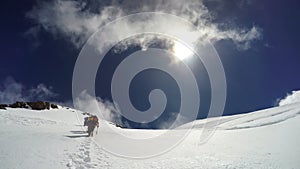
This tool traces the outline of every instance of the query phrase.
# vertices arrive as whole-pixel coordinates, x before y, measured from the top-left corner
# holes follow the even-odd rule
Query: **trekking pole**
[[[98,130],[99,126],[98,125],[96,132],[96,136],[98,134]]]

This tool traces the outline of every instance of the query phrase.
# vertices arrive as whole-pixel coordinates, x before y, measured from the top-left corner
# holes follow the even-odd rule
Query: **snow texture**
[[[175,169],[176,168],[191,169],[195,168],[202,169],[231,169],[240,168],[251,169],[255,168],[274,169],[295,169],[300,168],[299,158],[300,154],[300,149],[299,145],[300,139],[300,104],[292,104],[250,113],[195,121],[194,128],[183,142],[175,148],[163,155],[152,158],[141,160],[128,159],[115,156],[105,151],[90,138],[86,137],[85,129],[82,125],[84,117],[80,111],[64,108],[39,111],[23,109],[16,109],[0,110],[0,165],[2,169],[14,169],[41,168],[45,169],[64,168],[75,169],[98,168],[136,169],[145,168],[154,168],[158,169],[167,168]],[[205,123],[213,122],[219,119],[219,124],[217,129],[213,136],[204,144],[198,144],[200,132]],[[133,136],[142,133],[146,135],[155,135],[160,130],[140,130],[118,129],[121,133]],[[113,133],[105,133],[100,136],[113,139]],[[183,130],[192,123],[184,125],[179,129]],[[94,137],[100,137],[98,134]]]

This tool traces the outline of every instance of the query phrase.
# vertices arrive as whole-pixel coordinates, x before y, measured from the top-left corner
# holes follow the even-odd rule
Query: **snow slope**
[[[236,168],[259,169],[299,169],[300,167],[300,131],[300,104],[293,104],[245,114],[200,120],[194,122],[194,128],[181,144],[165,154],[152,158],[140,160],[123,158],[115,156],[105,151],[94,140],[100,137],[108,139],[114,139],[114,133],[104,132],[95,136],[95,138],[87,138],[81,123],[79,119],[83,119],[82,112],[71,109],[63,108],[50,110],[38,111],[22,109],[16,109],[0,110],[0,168],[6,169],[23,168],[106,168],[181,168],[200,168],[232,169]],[[217,129],[211,138],[204,144],[199,144],[199,140],[204,124],[217,122],[219,122]],[[135,130],[115,128],[121,133],[127,135],[136,136],[142,134],[152,136],[162,131],[156,130]],[[179,132],[189,127],[193,123],[190,123],[173,132]]]

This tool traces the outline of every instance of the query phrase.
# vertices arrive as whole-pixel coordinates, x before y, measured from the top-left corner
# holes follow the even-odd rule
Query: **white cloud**
[[[36,87],[32,87],[29,89],[20,83],[16,82],[12,77],[7,77],[0,85],[0,103],[3,103],[8,104],[13,103],[17,101],[38,101],[38,100],[42,101],[46,101],[50,99],[54,98],[58,95],[52,91],[52,87],[48,87],[44,84],[40,84]]]
[[[96,14],[91,13],[87,10],[84,10],[87,4],[82,1],[76,1],[54,0],[56,1],[43,2],[39,2],[31,11],[27,13],[27,17],[32,19],[36,21],[39,27],[40,26],[47,31],[51,33],[56,37],[61,35],[70,40],[75,46],[79,47],[86,41],[89,36],[93,33],[101,26],[110,21],[114,18],[120,16],[121,10],[117,8],[113,7],[107,7],[103,9],[103,10]]]
[[[123,124],[122,120],[122,116],[119,114],[117,109],[114,105],[113,103],[104,100],[99,97],[93,97],[90,95],[85,91],[83,91],[78,97],[74,99],[73,103],[75,108],[80,110],[83,111],[91,113],[97,115],[104,120],[112,122],[116,124],[119,124],[123,126],[130,127],[128,124]]]
[[[245,50],[250,48],[253,41],[260,39],[262,35],[262,30],[256,26],[249,28],[245,28],[227,23],[217,23],[213,22],[213,15],[203,3],[201,0],[197,1],[193,0],[145,0],[105,1],[95,1],[56,0],[50,1],[40,2],[25,15],[36,23],[36,27],[29,30],[27,33],[36,36],[37,32],[44,30],[52,34],[55,38],[60,37],[68,40],[79,48],[85,43],[88,38],[102,26],[119,17],[139,12],[153,12],[151,11],[173,14],[183,18],[191,22],[198,28],[198,32],[189,32],[188,26],[175,27],[185,33],[195,41],[209,41],[213,43],[223,40],[230,40],[236,45],[238,49]],[[115,123],[121,123],[121,117],[116,113],[116,109],[113,104],[100,98],[96,98],[97,104],[93,103],[94,98],[84,92],[74,101],[75,107],[81,110],[95,113],[99,111],[103,114],[105,120],[111,121]],[[137,36],[121,42],[115,50],[119,52],[125,50],[131,45],[138,45],[145,49],[155,41],[162,41],[161,37],[153,36]],[[114,36],[118,37],[114,32],[121,34],[123,30],[142,30],[145,23],[140,22],[131,22],[121,27],[115,27],[114,31],[110,31],[105,38],[99,40],[106,40],[110,37]],[[174,29],[174,24],[170,23],[162,18],[156,26],[160,29],[166,29],[164,30]],[[163,41],[168,47],[169,41]],[[184,121],[183,117],[179,117],[180,121]],[[163,128],[170,124],[164,124],[162,127]],[[228,28],[223,29],[220,25]]]
[[[292,91],[292,93],[288,94],[284,99],[280,99],[278,102],[278,105],[281,106],[290,104],[294,103],[298,103],[299,102],[300,104],[300,91]]]
[[[234,25],[228,25],[229,29],[221,29],[219,24],[213,22],[213,17],[211,13],[202,1],[193,1],[189,0],[185,1],[179,0],[162,1],[162,0],[147,1],[143,0],[137,1],[133,0],[121,1],[112,1],[108,5],[101,1],[87,1],[61,0],[56,0],[54,1],[38,3],[32,10],[27,13],[27,17],[35,21],[38,27],[41,27],[56,37],[61,35],[72,42],[77,47],[81,47],[91,34],[95,32],[98,28],[119,17],[138,12],[142,12],[153,11],[173,14],[181,17],[193,23],[199,30],[195,36],[197,41],[207,41],[216,42],[222,40],[232,40],[237,45],[238,49],[249,49],[253,41],[261,38],[261,28],[254,26],[251,28],[241,28]],[[129,42],[145,47],[150,40],[146,38],[136,39]],[[142,30],[142,24],[127,23],[126,28],[135,30],[138,26]],[[161,20],[159,26],[168,29],[172,26],[172,23],[164,23],[166,20]],[[117,28],[119,34],[125,28]],[[122,49],[131,44],[123,44]],[[222,23],[223,25],[227,23]]]
[[[173,112],[175,113],[171,113],[171,118],[170,116],[169,120],[163,121],[159,124],[158,128],[163,129],[176,128],[181,126],[182,125],[192,121],[192,120],[186,117],[181,115],[182,114],[177,113]]]
[[[31,88],[27,93],[28,93],[28,98],[31,100],[38,100],[45,101],[43,100],[48,99],[56,97],[59,94],[57,94],[52,91],[52,87],[47,87],[46,85],[42,84],[38,84],[35,88]]]

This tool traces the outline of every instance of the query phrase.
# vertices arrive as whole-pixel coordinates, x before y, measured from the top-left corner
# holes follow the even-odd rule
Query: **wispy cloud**
[[[299,102],[300,104],[300,92],[299,90],[297,91],[292,91],[292,93],[288,93],[286,97],[282,99],[278,99],[277,103],[278,103],[279,106],[288,105],[288,104],[297,103]]]
[[[160,0],[148,1],[142,0],[138,1],[134,0],[120,1],[111,1],[109,4],[101,1],[95,1],[53,0],[55,1],[40,2],[30,11],[28,12],[26,16],[36,22],[37,32],[41,28],[50,33],[55,37],[61,36],[71,41],[76,47],[80,48],[89,37],[93,33],[100,27],[113,20],[119,17],[138,12],[160,12],[173,14],[188,20],[196,26],[199,30],[196,35],[198,41],[205,41],[216,42],[222,40],[231,40],[236,44],[238,48],[243,50],[248,49],[251,47],[252,42],[262,37],[262,30],[256,26],[249,28],[241,28],[241,26],[232,25],[227,25],[228,29],[222,29],[220,24],[224,25],[225,23],[213,23],[214,17],[202,1],[193,1],[189,0],[185,1],[178,0],[164,1]],[[136,39],[130,42],[141,45],[143,47],[149,39]],[[129,23],[125,26],[129,29],[136,29],[137,24]],[[171,23],[166,24],[164,20],[161,20],[161,26],[166,26],[166,30],[170,28]],[[118,28],[118,33],[122,32],[122,28]],[[126,49],[126,45],[131,45],[127,43],[123,48]]]
[[[52,87],[48,87],[44,84],[40,84],[35,87],[28,88],[22,84],[17,82],[11,77],[7,77],[0,85],[0,103],[4,103],[7,104],[12,103],[18,101],[38,101],[38,100],[42,101],[46,101],[54,98],[59,94],[54,93]]]
[[[40,2],[30,11],[26,14],[27,17],[35,20],[37,24],[37,28],[42,27],[45,30],[51,33],[55,37],[62,36],[69,39],[76,47],[80,47],[87,39],[90,35],[96,31],[99,27],[105,24],[115,18],[121,15],[122,10],[115,7],[107,7],[95,13],[90,12],[87,8],[86,4],[82,1],[77,1],[53,0],[55,1]],[[29,33],[36,33],[31,28]],[[35,30],[39,32],[39,29]]]
[[[223,40],[230,40],[236,45],[238,49],[245,50],[249,49],[254,41],[262,38],[262,29],[254,25],[248,28],[230,23],[216,23],[212,13],[204,4],[202,0],[197,1],[193,0],[150,0],[100,1],[53,0],[55,1],[40,1],[25,16],[35,22],[36,26],[28,31],[28,34],[36,35],[40,30],[48,32],[55,38],[63,38],[73,43],[76,48],[81,48],[88,38],[102,26],[120,17],[140,12],[156,12],[172,14],[185,19],[192,23],[198,28],[198,32],[189,32],[188,26],[175,27],[182,32],[187,32],[196,42],[210,42],[214,43]],[[74,102],[75,107],[83,111],[96,112],[101,112],[106,120],[121,124],[121,117],[115,113],[116,109],[113,104],[100,98],[96,98],[97,104],[94,104],[95,99],[83,91],[81,96],[77,98]],[[162,41],[158,36],[136,36],[119,43],[118,48],[114,50],[118,52],[125,50],[132,45],[138,45],[144,50],[155,41]],[[146,23],[135,21],[129,22],[123,27],[117,27],[112,31],[108,32],[107,37],[118,37],[115,33],[122,34],[124,29],[131,30],[136,30],[142,31]],[[159,22],[154,26],[158,29],[166,29],[164,30],[174,29],[174,24],[169,21],[162,18],[156,22]],[[172,121],[165,123],[160,127],[166,128]],[[184,117],[180,117],[180,123],[175,125],[181,125],[181,121],[185,121]],[[165,41],[168,47],[169,41]]]
[[[103,120],[104,120],[115,123],[115,124],[119,124],[123,126],[130,127],[128,124],[124,124],[122,121],[122,117],[121,114],[118,113],[118,109],[114,106],[114,104],[109,101],[101,99],[100,97],[93,97],[90,95],[85,91],[82,91],[79,96],[73,100],[73,104],[75,108],[80,110],[83,111],[91,113],[96,115],[100,115],[99,117],[103,118]]]
[[[186,117],[181,115],[181,114],[173,112],[170,116],[171,116],[168,120],[162,121],[159,123],[158,128],[163,129],[176,128],[191,121],[190,119]]]

